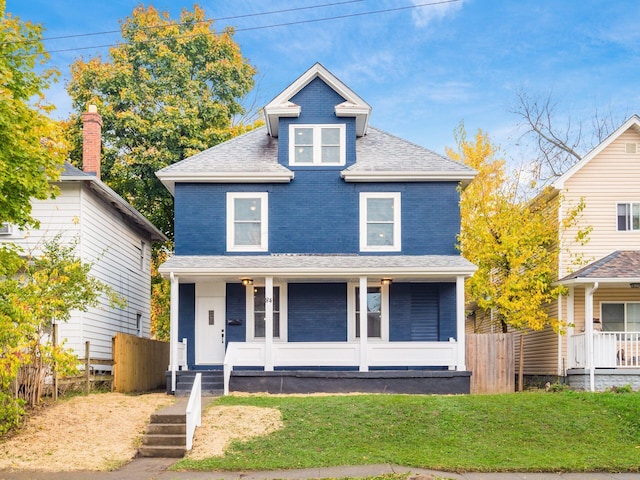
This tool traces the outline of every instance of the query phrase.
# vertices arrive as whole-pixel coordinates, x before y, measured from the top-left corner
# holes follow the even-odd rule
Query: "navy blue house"
[[[475,170],[368,125],[371,107],[323,66],[317,63],[264,107],[266,125],[165,168],[156,174],[175,197],[175,254],[159,270],[171,280],[171,391],[175,391],[181,375],[193,370],[224,371],[224,390],[269,391],[345,391],[468,392],[470,375],[465,366],[464,315],[464,279],[473,273],[475,267],[459,255],[455,245],[460,226],[459,189],[473,179]]]

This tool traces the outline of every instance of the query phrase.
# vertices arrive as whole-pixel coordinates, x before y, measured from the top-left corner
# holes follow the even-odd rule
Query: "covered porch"
[[[630,385],[635,389],[640,388],[640,251],[616,251],[561,280],[560,283],[569,287],[566,300],[567,324],[567,378],[570,386],[592,391],[599,391],[618,386]]]
[[[411,393],[468,393],[469,375],[465,365],[464,310],[464,279],[474,271],[473,265],[457,256],[270,255],[266,256],[175,256],[161,267],[161,272],[171,279],[171,390],[175,391],[176,380],[182,369],[211,369],[224,371],[224,393],[234,390],[252,391],[404,391]],[[195,326],[192,337],[185,342],[182,333],[189,332],[186,303],[193,303]],[[213,341],[223,348],[219,358],[186,351],[214,348]],[[206,310],[216,303],[214,298],[219,298],[222,309]],[[366,305],[366,315],[360,315],[360,305]],[[190,297],[185,291],[194,291]]]

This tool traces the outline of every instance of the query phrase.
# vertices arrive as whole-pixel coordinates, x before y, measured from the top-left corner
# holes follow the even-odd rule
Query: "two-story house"
[[[40,222],[39,228],[22,229],[6,223],[0,226],[0,243],[12,243],[20,246],[25,254],[39,255],[44,243],[59,235],[62,244],[76,244],[75,254],[81,261],[93,264],[90,274],[108,285],[127,302],[123,307],[113,307],[106,297],[101,298],[99,306],[89,308],[87,312],[73,311],[68,322],[59,323],[59,338],[67,341],[65,345],[81,357],[85,355],[85,342],[89,340],[91,359],[112,359],[112,337],[119,332],[150,338],[151,247],[153,242],[167,241],[166,236],[161,232],[119,195],[100,180],[101,138],[102,119],[93,105],[83,115],[83,171],[65,162],[60,178],[56,183],[60,193],[54,198],[32,201],[32,216]],[[111,369],[102,365],[100,369]]]
[[[630,384],[640,389],[640,187],[640,117],[634,115],[552,184],[557,196],[559,222],[565,217],[567,212],[583,202],[584,208],[576,224],[561,234],[558,270],[559,283],[567,287],[567,294],[550,306],[550,312],[568,325],[565,334],[558,334],[549,328],[541,332],[530,332],[525,335],[525,351],[523,367],[525,375],[548,377],[564,377],[571,387],[589,390],[603,390],[610,387]],[[586,242],[575,238],[579,230],[590,230]]]
[[[158,171],[157,175],[175,198],[175,255],[159,268],[171,281],[171,359],[169,391],[176,391],[182,371],[178,362],[186,347],[186,369],[225,371],[225,390],[284,392],[347,391],[469,392],[469,373],[465,367],[464,310],[464,281],[476,268],[458,254],[455,244],[460,225],[459,186],[470,182],[476,173],[468,167],[370,126],[371,106],[320,64],[315,64],[264,107],[266,125]]]

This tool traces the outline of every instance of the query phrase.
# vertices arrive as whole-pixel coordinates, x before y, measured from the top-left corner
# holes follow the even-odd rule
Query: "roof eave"
[[[267,173],[251,172],[219,172],[208,174],[180,174],[176,173],[170,174],[164,174],[157,172],[156,174],[166,188],[173,194],[175,194],[175,183],[288,183],[293,179],[295,175],[293,171],[279,173],[271,172]]]
[[[438,182],[442,181],[451,182],[461,182],[463,186],[467,185],[476,177],[476,172],[460,173],[462,172],[432,172],[428,173],[422,172],[405,172],[383,171],[357,172],[341,171],[341,177],[347,182]]]

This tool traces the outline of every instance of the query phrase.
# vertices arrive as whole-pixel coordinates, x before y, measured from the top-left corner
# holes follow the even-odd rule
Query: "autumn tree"
[[[42,30],[40,26],[26,23],[6,12],[6,0],[0,0],[0,77],[2,81],[0,88],[0,223],[7,222],[21,226],[38,224],[31,214],[31,199],[46,199],[57,192],[51,181],[57,179],[66,155],[66,149],[57,123],[49,119],[47,114],[52,107],[44,103],[43,94],[56,74],[56,70],[46,69],[37,74],[36,68],[45,64],[48,58],[42,43]]]
[[[156,171],[232,137],[241,130],[233,125],[234,118],[243,113],[242,99],[253,87],[255,70],[242,55],[230,28],[216,33],[212,20],[206,18],[203,9],[195,5],[193,11],[183,10],[178,20],[171,19],[167,12],[160,12],[153,7],[138,6],[121,24],[122,42],[109,50],[108,58],[76,59],[71,68],[71,78],[68,87],[75,111],[73,137],[78,140],[80,128],[80,116],[88,104],[96,104],[103,119],[103,154],[102,179],[172,239],[173,235],[173,202],[171,196],[154,175]],[[75,160],[80,163],[80,149],[76,141]]]

